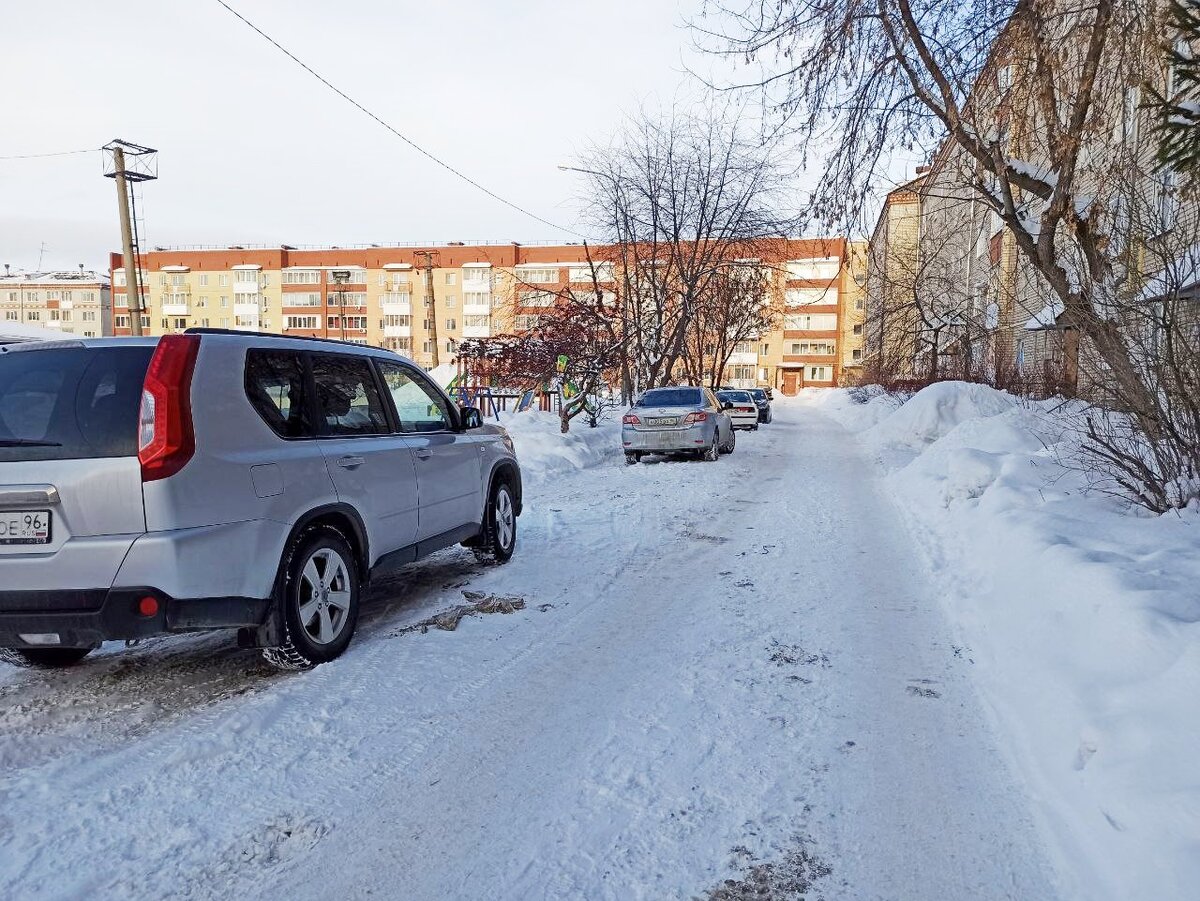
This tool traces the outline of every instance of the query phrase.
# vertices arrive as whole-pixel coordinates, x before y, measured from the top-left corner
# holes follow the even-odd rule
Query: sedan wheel
[[[714,432],[713,440],[711,444],[703,455],[702,459],[708,462],[713,462],[719,459],[720,452],[719,447],[719,436],[717,432]]]

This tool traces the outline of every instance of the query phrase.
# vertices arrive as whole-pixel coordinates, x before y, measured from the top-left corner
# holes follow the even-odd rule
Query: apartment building
[[[430,368],[437,363],[453,362],[461,340],[528,331],[566,289],[591,290],[593,270],[581,245],[500,244],[308,249],[240,247],[154,250],[142,254],[143,332],[153,335],[179,332],[195,326],[332,338],[393,349]],[[861,355],[861,335],[841,328],[846,309],[855,307],[855,284],[850,272],[848,242],[841,238],[780,240],[770,247],[773,259],[761,261],[782,304],[777,329],[737,346],[721,381],[744,386],[767,385],[791,394],[803,387],[837,385],[846,364]],[[111,255],[115,334],[130,334],[129,307],[121,255]],[[622,280],[614,268],[612,248],[596,247],[591,250],[599,283],[615,309]],[[431,284],[433,306],[426,304]]]
[[[0,321],[31,326],[80,337],[96,337],[113,334],[112,307],[108,276],[81,267],[77,270],[38,272],[13,271],[6,266],[4,274],[0,276]]]

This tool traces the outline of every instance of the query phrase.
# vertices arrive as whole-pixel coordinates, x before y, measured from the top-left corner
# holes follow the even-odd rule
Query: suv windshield
[[[14,350],[0,354],[0,462],[130,456],[137,455],[138,415],[144,377],[154,350],[152,346],[81,346]]]
[[[755,400],[760,401],[764,401],[768,400],[765,390],[760,388],[756,388],[749,391]]]
[[[636,406],[647,407],[698,406],[703,404],[701,390],[693,388],[667,388],[648,390],[638,401]]]

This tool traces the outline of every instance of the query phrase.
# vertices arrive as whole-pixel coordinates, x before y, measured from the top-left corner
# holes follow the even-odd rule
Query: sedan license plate
[[[16,511],[0,511],[0,545],[34,545],[49,544],[51,537],[51,512],[46,510],[20,510]]]
[[[647,418],[647,424],[651,426],[670,426],[675,425],[677,421],[677,417],[669,417],[661,418]]]

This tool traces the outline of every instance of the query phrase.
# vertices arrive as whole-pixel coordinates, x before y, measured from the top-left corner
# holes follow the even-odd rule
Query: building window
[[[225,287],[229,285],[229,278],[228,274],[219,274],[219,286]]]
[[[16,310],[10,310],[6,311],[5,318],[9,321],[19,321],[19,312]]]
[[[259,282],[259,272],[252,270],[238,270],[235,274],[235,291],[239,288],[246,289],[242,286],[249,285],[258,286]]]
[[[287,293],[283,294],[281,304],[285,307],[321,307],[323,304],[320,292],[299,292],[295,293]]]
[[[481,327],[488,327],[490,320],[489,316],[485,315],[477,315],[473,316],[464,316],[464,328]]]
[[[229,304],[228,301],[228,296],[220,296],[219,303],[220,307],[227,308]]]
[[[790,347],[790,355],[826,355],[833,356],[835,349],[833,342],[820,342],[822,341],[810,342],[793,342]]]
[[[856,336],[861,336],[863,333],[863,323],[853,325],[853,334]]]
[[[536,327],[540,318],[536,315],[519,315],[515,317],[514,326],[517,331],[527,331]]]
[[[339,320],[344,320],[344,326],[347,330],[364,331],[367,329],[367,316],[348,316],[340,317],[335,315],[328,317],[328,325],[330,329],[339,329],[342,327]]]
[[[856,348],[852,350],[852,358],[854,362],[861,362],[863,352],[861,348]]]
[[[320,329],[320,317],[317,315],[287,315],[285,318],[285,329],[316,330]]]
[[[457,273],[453,272],[445,272],[445,285],[450,286],[456,285],[457,281]]]
[[[559,279],[559,270],[555,267],[540,267],[534,268],[518,267],[515,273],[518,281],[528,284],[557,283]]]
[[[764,342],[761,346],[761,356],[769,356],[769,344]]]
[[[456,295],[446,295],[443,300],[443,306],[447,309],[455,309],[457,306],[457,299]]]
[[[36,310],[31,310],[26,312],[26,317],[27,321],[39,321],[41,317],[40,316],[40,311]]]
[[[176,287],[183,287],[186,283],[185,276],[182,274],[172,274],[170,282],[171,286]]]
[[[423,343],[423,352],[426,354],[431,354],[433,350],[433,342],[429,340],[425,340]]]
[[[527,293],[521,296],[521,305],[527,307],[549,307],[554,305],[555,301],[555,293],[548,291],[536,291]]]
[[[198,284],[203,287],[207,286],[209,282],[209,277],[207,273],[201,273],[198,277]]]
[[[320,284],[320,274],[319,270],[286,270],[282,272],[282,284]]]
[[[837,327],[837,314],[790,314],[784,316],[784,330],[817,331],[834,331]]]
[[[786,262],[787,277],[791,279],[818,280],[829,280],[837,277],[840,269],[840,259],[833,257],[825,257],[797,260],[791,260]]]
[[[448,330],[453,330],[457,328],[456,319],[452,318],[448,318],[445,322],[445,328]]]
[[[827,366],[808,366],[808,378],[813,381],[831,381],[831,367]]]

